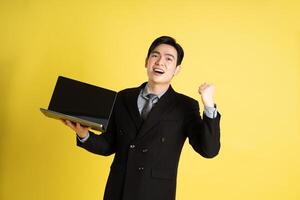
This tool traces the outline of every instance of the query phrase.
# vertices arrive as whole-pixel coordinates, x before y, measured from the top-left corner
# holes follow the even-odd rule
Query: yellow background
[[[215,99],[222,116],[221,126],[222,144],[220,155],[213,159],[205,159],[196,154],[186,142],[179,165],[177,192],[177,200],[221,199],[236,200],[280,200],[284,199],[293,200],[300,199],[300,127],[299,123],[300,103],[300,1],[282,0],[192,0],[132,1],[34,0],[0,0],[0,66],[1,70],[0,123],[0,200],[26,199],[43,200],[64,200],[101,199],[102,197],[112,157],[103,157],[91,154],[75,146],[75,134],[60,122],[44,117],[39,111],[39,107],[47,107],[58,75],[62,75],[116,90],[139,85],[147,79],[144,67],[144,61],[148,47],[155,38],[162,35],[171,35],[181,43],[186,53],[180,74],[173,79],[173,87],[178,91],[198,99],[197,88],[203,81],[212,82],[216,85]]]

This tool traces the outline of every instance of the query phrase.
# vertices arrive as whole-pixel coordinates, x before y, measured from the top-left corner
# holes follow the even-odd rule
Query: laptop
[[[98,131],[105,132],[107,128],[114,104],[117,96],[117,92],[111,90],[85,83],[65,77],[59,76],[56,83],[48,108],[49,109],[40,108],[41,112],[48,117],[56,119],[60,119],[69,120],[73,122],[77,122],[84,126],[86,126]]]

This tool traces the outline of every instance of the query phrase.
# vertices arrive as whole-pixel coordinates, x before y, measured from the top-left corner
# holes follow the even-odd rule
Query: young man
[[[184,53],[182,47],[172,38],[165,35],[156,39],[149,48],[145,64],[147,69],[148,81],[137,88],[126,89],[119,92],[116,101],[107,131],[98,136],[79,124],[74,124],[69,121],[63,121],[77,133],[77,145],[93,153],[107,156],[115,153],[105,191],[104,200],[175,200],[177,169],[181,151],[184,143],[187,138],[195,151],[206,158],[212,158],[218,154],[220,147],[220,115],[217,111],[213,100],[214,86],[204,83],[198,88],[205,109],[202,119],[199,113],[199,106],[196,100],[174,91],[170,84],[173,77],[179,72]]]

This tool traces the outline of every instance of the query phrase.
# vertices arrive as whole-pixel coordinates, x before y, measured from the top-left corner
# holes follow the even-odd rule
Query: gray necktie
[[[145,96],[149,99],[147,99],[145,104],[142,110],[141,115],[142,119],[145,120],[146,120],[147,117],[151,110],[153,106],[157,101],[158,100],[158,96],[154,94],[149,94]]]

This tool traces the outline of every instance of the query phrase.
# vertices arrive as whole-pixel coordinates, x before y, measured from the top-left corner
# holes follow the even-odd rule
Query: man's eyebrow
[[[175,59],[175,56],[172,54],[167,54],[169,53],[165,54],[165,55],[170,56],[174,59]]]
[[[172,54],[166,53],[165,55],[172,57],[174,60],[175,58],[176,57]],[[156,51],[152,51],[151,54],[160,54],[160,52]]]
[[[156,51],[152,51],[151,54],[157,53],[155,54],[160,54],[160,52]]]

